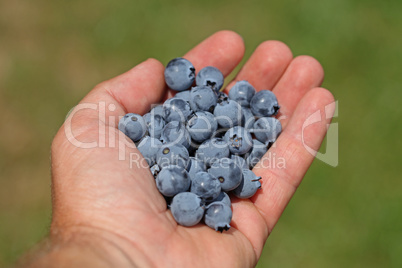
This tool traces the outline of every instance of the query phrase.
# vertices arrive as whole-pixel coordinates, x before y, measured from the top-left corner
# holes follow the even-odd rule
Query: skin
[[[253,171],[261,178],[262,189],[250,199],[244,200],[232,199],[233,217],[230,230],[221,234],[202,224],[190,228],[177,225],[166,205],[164,198],[158,192],[153,178],[147,166],[130,168],[129,153],[138,152],[134,145],[126,149],[126,160],[118,160],[118,146],[110,146],[109,138],[116,143],[129,143],[117,130],[118,118],[129,112],[140,114],[148,112],[151,104],[160,102],[174,94],[164,86],[164,67],[158,60],[150,59],[121,75],[97,85],[80,103],[98,103],[103,102],[116,108],[112,111],[106,108],[106,118],[99,120],[97,110],[82,109],[72,117],[71,128],[76,139],[82,142],[99,141],[99,126],[106,126],[106,146],[89,149],[78,148],[65,138],[66,123],[61,127],[52,144],[52,192],[53,212],[49,238],[25,259],[23,266],[41,267],[85,265],[85,267],[195,267],[252,267],[257,263],[265,242],[314,159],[302,144],[301,133],[303,122],[318,109],[324,115],[324,107],[335,100],[328,90],[319,87],[323,79],[323,69],[317,60],[308,56],[293,57],[292,53],[286,45],[278,41],[267,41],[260,44],[229,86],[226,91],[238,80],[248,80],[257,90],[268,89],[275,93],[281,106],[279,115],[284,131],[268,152],[286,160],[286,169],[265,169],[258,163]],[[209,65],[217,67],[226,77],[241,60],[245,50],[242,38],[234,32],[222,31],[212,35],[188,52],[184,57],[192,62],[197,70]],[[324,138],[330,118],[313,124],[304,130],[304,142],[313,149],[318,149]],[[333,110],[329,109],[326,113],[332,116]]]

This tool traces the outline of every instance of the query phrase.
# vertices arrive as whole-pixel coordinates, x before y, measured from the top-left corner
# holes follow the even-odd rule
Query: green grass
[[[11,265],[25,251],[45,235],[50,219],[50,196],[49,151],[51,140],[69,110],[97,83],[121,73],[149,57],[157,58],[165,64],[172,58],[181,55],[204,38],[216,31],[223,29],[234,30],[243,36],[246,44],[246,58],[263,40],[276,39],[286,42],[296,55],[309,54],[320,60],[326,71],[324,86],[332,91],[339,102],[339,115],[335,120],[339,125],[339,166],[334,168],[316,160],[265,246],[259,267],[340,267],[402,267],[402,239],[401,222],[402,186],[401,175],[401,103],[402,20],[400,14],[402,1],[359,1],[355,0],[291,1],[119,1],[92,0],[86,1],[24,1],[0,0],[0,156],[0,266]]]

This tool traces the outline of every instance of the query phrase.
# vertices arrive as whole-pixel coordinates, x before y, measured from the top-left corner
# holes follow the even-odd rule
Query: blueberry
[[[187,150],[183,145],[177,144],[176,145],[166,146],[165,145],[160,148],[156,156],[156,161],[158,165],[162,168],[165,168],[166,166],[173,165],[178,165],[183,168],[187,168],[189,160],[189,155]]]
[[[144,115],[143,118],[147,126],[148,132],[151,137],[159,139],[161,135],[163,129],[165,125],[165,122],[163,118],[159,115],[152,115],[152,113],[151,112]]]
[[[207,170],[204,162],[194,157],[190,157],[189,159],[189,163],[187,169],[188,172],[191,180],[193,179],[198,172],[204,172]]]
[[[275,115],[278,113],[280,107],[278,103],[277,99],[273,92],[269,90],[262,90],[258,92],[257,92],[251,100],[250,105],[251,110],[255,116],[261,117],[265,117]]]
[[[231,159],[227,158],[221,158],[213,163],[209,169],[208,172],[215,177],[220,181],[222,190],[225,191],[229,191],[234,189],[240,185],[242,178],[242,174],[241,170],[237,164]]]
[[[196,152],[196,158],[202,161],[208,166],[209,166],[214,162],[222,158],[230,157],[229,156],[230,153],[229,148],[227,142],[220,138],[212,138],[202,143],[199,147]]]
[[[235,162],[240,169],[247,169],[249,168],[247,163],[245,159],[237,155],[231,155],[231,159]]]
[[[196,86],[191,89],[190,94],[190,106],[193,111],[208,111],[212,113],[217,103],[217,96],[215,92],[209,87],[205,86]]]
[[[243,81],[239,81],[233,86],[229,92],[229,98],[239,103],[241,106],[248,107],[250,106],[250,102],[253,96],[255,95],[256,91],[254,87],[248,82],[244,80]]]
[[[282,131],[282,127],[280,121],[275,118],[271,117],[263,117],[259,119],[254,123],[254,124],[252,132],[259,141],[266,144],[267,145],[274,143],[281,132]]]
[[[118,129],[125,134],[126,134],[125,131],[125,126],[130,119],[130,116],[134,116],[137,114],[132,113],[128,113],[124,115],[119,121],[118,125]]]
[[[137,147],[138,151],[139,150],[150,167],[154,165],[156,161],[156,156],[159,150],[162,145],[162,142],[157,139],[147,136],[142,139]]]
[[[201,143],[208,139],[212,136],[212,134],[216,132],[218,125],[212,113],[202,111],[200,112],[196,112],[189,120],[186,127],[193,141],[198,142],[196,143]]]
[[[222,128],[230,128],[239,125],[243,122],[244,118],[241,106],[236,102],[235,101],[224,98],[224,99],[218,101],[218,103],[215,108],[214,111],[214,116],[215,116],[218,123]]]
[[[221,232],[230,228],[230,224],[232,217],[232,211],[230,207],[226,204],[222,202],[214,202],[210,204],[209,204],[206,209],[204,219],[205,224],[211,228]]]
[[[240,184],[237,188],[233,190],[233,193],[236,197],[244,199],[252,197],[261,186],[261,185],[260,181],[261,177],[257,177],[252,171],[247,169],[243,169],[242,171],[243,175],[243,179]]]
[[[225,204],[230,207],[231,207],[231,201],[229,196],[226,192],[222,191],[221,191],[217,198],[216,198],[211,202],[209,203],[216,202],[221,202]]]
[[[267,151],[267,145],[266,145],[255,139],[253,139],[253,146],[251,150],[245,157],[246,157],[246,161],[248,165],[251,169],[260,161]]]
[[[149,113],[154,116],[158,115],[162,117],[164,120],[164,114],[165,116],[164,112],[163,105],[159,104],[159,105],[154,106]]]
[[[239,81],[233,86],[228,95],[221,91],[224,81],[223,75],[217,68],[210,66],[201,69],[195,79],[195,69],[187,59],[177,58],[169,62],[165,70],[165,80],[168,86],[177,92],[175,96],[154,107],[142,117],[136,114],[127,114],[119,122],[119,129],[132,139],[148,164],[158,189],[164,197],[177,223],[184,226],[194,226],[204,217],[205,224],[218,231],[229,230],[232,217],[231,201],[227,192],[231,191],[238,198],[250,198],[261,186],[260,179],[250,169],[258,163],[281,132],[281,126],[278,120],[269,116],[277,114],[279,107],[276,97],[271,91],[263,90],[257,93],[254,87],[246,81]]]
[[[175,98],[179,98],[184,100],[190,103],[190,90],[187,90],[179,92],[173,97]]]
[[[150,112],[149,112],[147,113],[146,113],[142,116],[147,126],[148,126],[148,124],[152,119],[153,121],[153,115],[152,117]]]
[[[214,90],[216,92],[218,92],[222,87],[224,82],[224,78],[222,73],[216,68],[211,66],[207,66],[200,70],[197,75],[196,80],[196,85],[199,86],[207,86]]]
[[[210,174],[206,172],[198,172],[191,180],[191,192],[192,192],[198,195],[202,199],[206,201],[211,201],[219,196],[219,195],[221,191],[221,186],[219,180],[214,177]]]
[[[195,69],[191,62],[183,58],[175,58],[168,63],[165,69],[164,73],[166,84],[172,89],[176,91],[183,91],[189,88],[193,84],[195,77]]]
[[[200,222],[204,214],[204,206],[203,202],[200,197],[193,193],[189,192],[183,192],[176,195],[173,199],[170,205],[170,209],[174,218],[179,225],[186,226],[193,226]]]
[[[229,98],[227,94],[221,91],[220,91],[218,92],[217,93],[217,98],[218,102],[223,100],[227,100]]]
[[[119,130],[123,132],[126,135],[132,140],[135,142],[138,141],[146,134],[147,130],[146,124],[142,116],[141,116],[137,114],[129,113],[124,116],[119,122]]]
[[[156,177],[159,173],[161,170],[161,168],[156,164],[154,164],[154,165],[150,167],[150,170],[153,176],[156,178]]]
[[[177,121],[172,121],[165,125],[165,126],[162,132],[161,138],[160,138],[163,143],[167,145],[171,145],[180,144],[187,148],[189,147],[191,142],[191,138],[190,135],[185,126],[184,123]]]
[[[189,189],[191,182],[188,174],[186,170],[179,166],[175,165],[171,165],[162,168],[162,169],[157,176],[156,181],[156,185],[159,191],[165,196],[169,197],[174,196],[179,193],[187,191]]]
[[[245,128],[250,131],[251,129],[252,131],[255,120],[255,117],[250,108],[244,107],[242,107],[242,112],[244,116],[244,123],[243,121],[244,128]]]
[[[252,137],[249,131],[244,128],[240,126],[235,126],[237,127],[230,128],[226,133],[224,137],[225,141],[228,143],[230,152],[233,154],[237,154],[242,155],[247,153],[252,147]]]
[[[164,115],[165,121],[168,122],[173,121],[177,121],[186,122],[189,116],[192,112],[190,106],[188,102],[182,99],[176,98],[172,98],[167,100],[166,100],[163,105]]]

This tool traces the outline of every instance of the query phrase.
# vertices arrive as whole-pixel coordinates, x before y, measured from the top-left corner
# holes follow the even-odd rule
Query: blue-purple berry
[[[175,165],[171,165],[163,168],[159,173],[156,178],[156,185],[158,189],[164,196],[171,197],[177,195],[178,193],[185,192],[190,188],[191,181],[186,170],[179,166]]]
[[[195,69],[191,62],[186,59],[182,58],[175,58],[168,63],[165,69],[164,73],[166,84],[172,89],[176,91],[183,91],[189,88],[193,83],[195,79]]]
[[[263,117],[261,118],[260,118],[254,123],[252,133],[253,131],[254,136],[261,142],[266,144],[267,145],[274,143],[281,132],[282,128],[281,124],[279,120],[273,117]]]
[[[199,111],[201,112],[197,112],[191,116],[187,123],[187,124],[186,128],[190,135],[193,141],[197,143],[201,143],[208,139],[216,132],[218,125],[213,114],[203,111]]]
[[[176,98],[172,98],[167,100],[166,100],[163,105],[164,114],[164,118],[166,122],[176,121],[185,122],[186,122],[189,116],[191,115],[192,111],[188,102],[182,99]]]
[[[255,139],[253,139],[253,146],[249,153],[245,155],[245,159],[248,166],[251,169],[261,160],[267,151],[268,150],[267,145]]]
[[[183,168],[187,169],[187,168],[189,161],[189,154],[187,150],[184,146],[179,144],[174,144],[176,145],[164,145],[159,149],[157,154],[156,157],[156,163],[162,168],[164,168],[170,165],[177,165]]]
[[[228,158],[230,153],[229,148],[227,142],[220,138],[212,138],[202,143],[199,147],[196,152],[196,158],[202,161],[208,166],[209,166],[216,161],[222,158]]]
[[[251,150],[252,146],[252,137],[249,131],[246,129],[240,126],[235,126],[237,127],[230,128],[226,133],[224,137],[225,141],[228,143],[229,149],[232,154],[236,154],[241,155],[245,154]]]
[[[118,128],[121,131],[132,140],[135,142],[139,141],[147,132],[147,127],[145,122],[142,116],[137,114],[131,113],[129,113],[124,116],[119,122]]]
[[[247,81],[243,80],[244,81],[240,81],[236,82],[234,86],[230,89],[229,94],[229,98],[239,103],[241,106],[245,107],[249,107],[250,105],[251,100],[255,94],[256,92],[255,88]]]
[[[205,224],[213,229],[214,229],[221,232],[229,230],[232,217],[232,211],[230,207],[226,204],[222,202],[214,202],[210,204],[209,204],[206,209],[204,219]]]
[[[174,145],[178,144],[182,145],[187,148],[189,148],[191,142],[191,138],[190,135],[185,126],[185,124],[179,121],[172,121],[165,125],[160,138],[163,144],[170,145]]]
[[[236,102],[232,100],[226,99],[224,99],[219,101],[214,110],[214,115],[220,127],[225,128],[229,128],[240,125],[242,124],[244,117],[242,113],[242,107]]]
[[[207,111],[211,113],[213,112],[215,107],[217,103],[217,96],[215,92],[209,87],[205,86],[196,86],[191,89],[190,94],[190,101],[189,101],[191,109],[195,112],[200,111]]]
[[[157,139],[147,136],[141,140],[137,146],[138,151],[139,150],[146,161],[148,163],[149,167],[153,166],[156,162],[156,157],[159,150],[162,145],[162,142]]]
[[[208,170],[209,173],[215,177],[220,181],[222,190],[225,191],[230,191],[234,189],[239,186],[242,180],[242,174],[241,170],[237,164],[233,160],[229,158],[221,158],[213,163]]]
[[[202,199],[206,201],[211,201],[218,197],[221,191],[221,185],[218,179],[213,176],[209,173],[205,172],[199,172],[192,178],[191,183],[191,192],[195,193],[196,194]]]
[[[275,95],[272,91],[268,90],[261,90],[255,94],[251,100],[250,105],[251,110],[255,116],[260,117],[267,117],[272,116],[277,114],[280,108],[277,99]]]
[[[183,192],[174,196],[170,204],[170,209],[175,220],[179,224],[183,226],[193,226],[199,223],[203,217],[205,208],[203,202],[201,198],[195,194],[190,192]]]
[[[220,70],[212,66],[209,66],[205,67],[199,71],[196,77],[196,82],[197,86],[207,86],[209,87],[216,92],[220,92],[218,91],[222,88],[224,81],[224,77]]]
[[[240,184],[237,188],[232,191],[235,196],[242,199],[246,199],[252,197],[257,191],[257,190],[261,188],[261,182],[260,184],[261,177],[257,177],[253,172],[253,171],[246,169],[241,170],[243,174],[243,178]]]

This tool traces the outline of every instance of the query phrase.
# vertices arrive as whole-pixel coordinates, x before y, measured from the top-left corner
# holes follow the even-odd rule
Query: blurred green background
[[[402,267],[402,214],[401,137],[402,5],[402,1],[311,0],[295,1],[210,1],[143,1],[63,0],[56,1],[0,0],[0,266],[9,266],[24,252],[46,235],[51,217],[49,155],[51,140],[68,112],[95,84],[124,72],[149,57],[157,58],[165,64],[172,58],[183,54],[201,40],[218,30],[229,29],[240,33],[246,42],[246,59],[261,41],[275,39],[288,43],[295,55],[310,54],[321,62],[326,72],[324,86],[332,91],[339,103],[339,115],[334,121],[339,124],[339,166],[335,168],[316,160],[268,241],[258,267]]]

